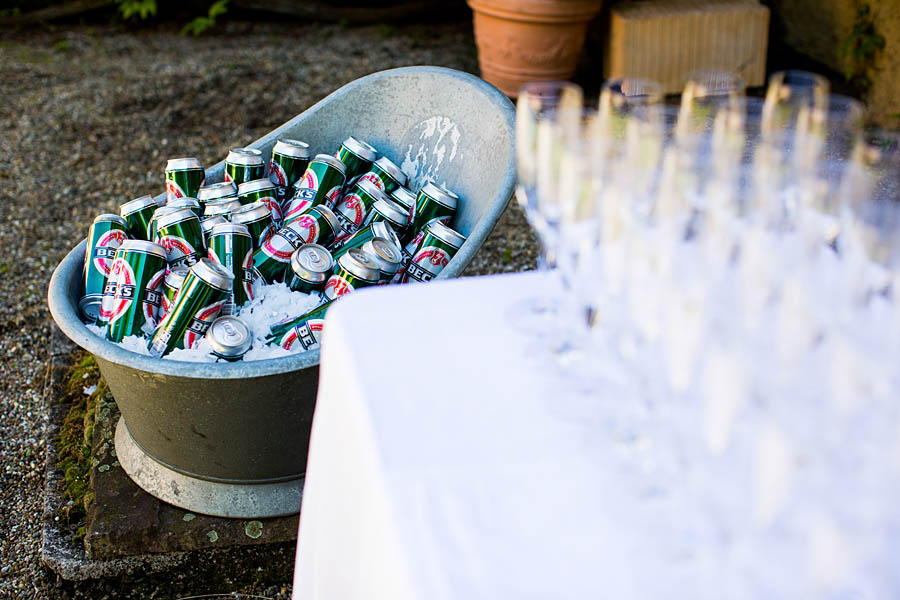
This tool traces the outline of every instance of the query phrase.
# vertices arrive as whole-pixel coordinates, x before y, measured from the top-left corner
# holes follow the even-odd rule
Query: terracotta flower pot
[[[483,77],[511,97],[515,97],[521,85],[529,81],[555,79],[568,79],[573,75],[586,34],[587,26],[600,9],[603,0],[467,0],[474,13],[474,31],[479,53],[479,62]]]

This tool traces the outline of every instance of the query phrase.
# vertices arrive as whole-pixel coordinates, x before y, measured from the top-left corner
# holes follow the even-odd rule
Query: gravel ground
[[[0,167],[0,242],[5,251],[0,263],[0,381],[2,385],[0,435],[0,598],[123,597],[127,594],[117,584],[63,586],[40,563],[40,524],[44,454],[42,396],[48,353],[49,321],[45,292],[53,267],[76,242],[83,238],[95,214],[116,211],[119,204],[141,194],[160,191],[165,158],[196,155],[207,166],[221,159],[228,148],[248,144],[348,81],[377,70],[403,65],[432,64],[478,72],[470,22],[435,25],[344,27],[337,25],[235,22],[223,25],[214,35],[197,39],[178,35],[176,26],[133,32],[111,27],[71,27],[6,34],[0,45]],[[533,264],[534,244],[519,210],[512,205],[472,267],[471,274],[520,270]],[[178,596],[178,591],[160,590],[158,597]]]

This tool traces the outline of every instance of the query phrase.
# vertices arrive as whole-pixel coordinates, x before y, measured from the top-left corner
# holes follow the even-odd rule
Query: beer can
[[[201,206],[198,200],[194,198],[185,197],[172,200],[167,203],[166,208],[177,209],[185,208],[190,210],[199,218],[201,215]]]
[[[246,225],[251,235],[255,249],[259,249],[277,230],[272,218],[271,212],[267,206],[261,202],[255,202],[242,207],[231,215],[231,221],[236,224]]]
[[[316,239],[308,242],[306,238],[310,230],[301,222],[294,222],[286,225],[269,237],[255,252],[253,258],[254,275],[260,278],[267,283],[283,282],[289,267],[292,255],[298,248],[307,243],[315,243]]]
[[[373,258],[361,249],[352,249],[338,259],[335,271],[327,281],[323,291],[323,299],[331,300],[361,288],[378,284],[381,277],[379,269]]]
[[[205,255],[205,243],[201,224],[197,215],[187,208],[183,208],[168,212],[158,218],[157,223],[156,242],[165,248],[168,262],[171,268],[181,265],[191,266]]]
[[[155,210],[148,224],[148,240],[157,243],[158,219],[163,215],[177,211],[179,209],[166,205]]]
[[[128,231],[133,238],[147,241],[152,238],[148,238],[148,230],[150,222],[155,211],[159,206],[154,198],[149,195],[145,195],[125,203],[120,206],[120,214],[127,224]]]
[[[209,201],[203,205],[203,219],[215,216],[221,216],[229,221],[233,213],[242,209],[243,205],[235,198],[226,198]]]
[[[237,195],[237,187],[233,182],[227,181],[215,183],[200,188],[197,194],[196,198],[200,203],[203,209],[207,203],[214,201],[233,198],[236,199]]]
[[[175,199],[186,197],[196,198],[198,192],[205,180],[205,172],[199,160],[195,158],[176,158],[167,160],[165,172],[165,180],[167,201],[170,202]]]
[[[357,184],[363,181],[369,181],[383,192],[389,194],[399,187],[406,185],[407,177],[405,173],[394,163],[386,157],[382,156],[373,163],[368,171],[361,176],[356,182]]]
[[[378,200],[386,198],[384,192],[370,181],[360,179],[354,187],[342,196],[336,203],[333,211],[338,221],[339,231],[334,243],[339,243],[351,237],[362,224],[367,214]]]
[[[415,213],[410,229],[410,235],[412,239],[408,240],[404,249],[407,259],[411,257],[412,253],[420,244],[425,234],[426,226],[438,220],[449,227],[455,215],[459,198],[456,194],[432,182],[428,182],[417,195],[415,207]]]
[[[377,150],[372,146],[363,141],[359,140],[350,135],[342,144],[336,153],[334,157],[342,162],[346,166],[345,174],[348,182],[368,171],[372,163],[376,160],[377,154]]]
[[[226,157],[224,167],[224,180],[238,185],[245,182],[262,178],[265,174],[265,164],[260,150],[253,148],[248,148],[236,148],[229,151]]]
[[[217,225],[227,223],[228,221],[225,217],[218,215],[215,216],[207,217],[201,220],[201,227],[203,231],[204,239],[207,249],[209,248],[209,236],[212,229]]]
[[[416,201],[416,194],[407,188],[405,187],[398,187],[390,194],[390,198],[398,204],[407,209],[409,216],[409,221],[411,224],[414,220]]]
[[[201,258],[198,262],[192,265],[175,300],[174,305],[153,333],[148,344],[148,350],[152,356],[160,357],[177,348],[190,349],[203,337],[225,303],[232,286],[233,275],[218,264],[206,258]]]
[[[120,216],[113,214],[101,214],[93,220],[88,233],[83,270],[83,293],[78,305],[82,318],[91,323],[96,322],[100,312],[102,299],[113,264],[117,250],[127,238],[127,222]]]
[[[455,255],[465,240],[464,236],[448,227],[439,221],[435,221],[427,226],[424,237],[413,253],[410,261],[400,279],[401,284],[411,281],[426,282],[437,276]]]
[[[282,222],[283,218],[282,210],[276,198],[276,192],[275,185],[268,179],[259,179],[240,184],[238,188],[238,198],[241,204],[245,206],[254,202],[261,202],[267,206],[270,210],[273,221],[278,225]]]
[[[266,340],[266,345],[276,345],[282,348],[296,352],[303,352],[317,349],[321,342],[326,311],[332,306],[332,301],[328,301],[299,317],[283,321],[272,326]]]
[[[234,277],[232,289],[229,300],[223,308],[223,314],[229,315],[236,314],[242,305],[253,298],[252,291],[252,276],[253,241],[247,226],[228,222],[215,226],[209,234],[208,257],[232,273]]]
[[[106,323],[106,339],[115,342],[120,342],[126,337],[134,335],[141,336],[149,335],[155,328],[160,318],[160,312],[163,283],[166,271],[166,251],[160,245],[142,240],[126,240],[117,252],[111,275],[115,280],[116,286],[109,312],[104,315]]]
[[[339,230],[338,221],[332,210],[325,205],[318,205],[301,215],[291,223],[296,231],[302,236],[304,243],[317,243],[327,247],[333,243]]]
[[[294,291],[308,293],[320,292],[323,288],[334,267],[334,261],[329,251],[321,245],[315,244],[305,244],[296,250],[291,256],[290,267],[291,271],[287,280],[288,286]]]
[[[160,320],[169,312],[174,304],[174,300],[177,293],[182,287],[185,277],[189,271],[189,267],[181,266],[169,270],[165,275],[163,287],[163,294],[161,300],[161,305]]]
[[[372,257],[380,273],[380,279],[379,284],[387,284],[392,281],[400,269],[401,265],[401,252],[391,241],[385,238],[377,237],[367,242],[360,248],[366,253]]]
[[[345,181],[345,166],[341,161],[330,155],[320,154],[314,157],[301,178],[294,186],[294,196],[284,210],[284,219],[286,225],[313,207],[324,204],[333,205],[342,191]]]
[[[206,338],[212,350],[212,354],[229,362],[240,360],[252,346],[252,336],[249,326],[242,320],[233,316],[220,316],[213,321],[206,334]]]
[[[389,240],[399,252],[403,247],[391,225],[386,221],[376,221],[361,228],[340,246],[332,251],[335,261],[352,248],[360,248],[368,241],[376,237],[380,237]]]
[[[277,141],[273,148],[269,168],[269,178],[274,185],[284,188],[292,188],[295,183],[300,180],[308,166],[311,157],[309,146],[304,142],[292,139],[282,139]]]
[[[402,244],[410,238],[410,232],[408,216],[404,208],[388,198],[385,197],[380,199],[374,204],[364,220],[362,225],[367,225],[374,222],[381,221],[385,221],[389,223],[395,231]]]

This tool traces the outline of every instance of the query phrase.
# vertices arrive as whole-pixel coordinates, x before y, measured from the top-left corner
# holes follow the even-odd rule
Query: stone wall
[[[869,118],[880,126],[895,128],[900,127],[900,119],[896,115],[900,114],[900,0],[769,0],[769,4],[772,11],[772,35],[781,37],[785,44],[842,73],[846,63],[840,52],[843,41],[851,33],[855,20],[858,6],[864,3],[869,5],[876,32],[884,37],[886,42],[884,49],[877,52],[875,59],[868,75],[872,83],[865,97],[869,110]]]

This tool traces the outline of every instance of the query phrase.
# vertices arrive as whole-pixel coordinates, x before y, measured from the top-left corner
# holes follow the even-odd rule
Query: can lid
[[[176,207],[167,206],[162,206],[156,209],[152,215],[151,220],[157,220],[163,216],[170,213],[180,210],[183,210]]]
[[[83,297],[79,300],[78,307],[82,316],[92,322],[98,318],[102,302],[102,295],[98,294]]]
[[[377,154],[377,150],[369,144],[352,136],[350,136],[344,141],[342,145],[361,158],[369,162],[375,161]]]
[[[391,225],[386,221],[377,221],[370,224],[375,237],[383,238],[388,240],[395,246],[398,251],[402,251],[402,246],[398,236]]]
[[[233,316],[221,316],[213,321],[206,334],[206,338],[215,354],[225,357],[239,357],[246,353],[252,345],[252,337],[249,326],[242,320]]]
[[[180,289],[186,276],[189,272],[189,268],[184,266],[177,266],[166,273],[165,280],[165,284],[171,288],[176,289]]]
[[[443,224],[441,221],[436,221],[427,226],[427,232],[432,234],[436,238],[458,249],[465,241],[465,236]]]
[[[260,149],[244,147],[242,148],[234,148],[229,151],[226,157],[225,161],[232,164],[252,166],[255,165],[262,165],[263,161]]]
[[[375,184],[368,180],[360,179],[355,185],[375,200],[376,202],[381,199],[388,199],[387,195]]]
[[[202,169],[202,166],[200,162],[197,158],[189,157],[185,157],[183,158],[178,158],[168,159],[166,165],[166,171],[171,171],[191,169],[197,168]]]
[[[412,191],[405,187],[402,186],[395,189],[391,194],[391,199],[410,210],[412,210],[415,205],[416,196]]]
[[[409,214],[400,206],[395,202],[385,197],[377,201],[372,209],[383,215],[389,222],[396,223],[403,227],[408,226],[409,220]]]
[[[245,225],[236,223],[230,223],[226,221],[225,222],[216,224],[210,229],[210,237],[218,235],[227,234],[250,236],[249,230]]]
[[[205,203],[217,199],[231,197],[236,195],[237,189],[234,183],[229,181],[214,183],[200,188],[197,195],[198,201]]]
[[[208,258],[203,257],[189,269],[197,277],[213,287],[226,291],[232,290],[234,275],[216,262],[213,261]]]
[[[229,222],[222,215],[216,214],[217,215],[207,216],[201,219],[201,226],[205,234],[209,234],[214,227],[221,224],[226,224]]]
[[[105,213],[97,216],[93,221],[93,223],[108,222],[114,222],[120,224],[123,228],[128,226],[123,217],[119,215],[109,213]]]
[[[166,251],[164,247],[155,243],[142,240],[125,240],[122,244],[119,249],[125,251],[133,251],[156,255],[165,260],[166,258]]]
[[[198,220],[197,216],[193,211],[188,208],[175,208],[175,209],[162,215],[157,218],[157,230],[161,230],[178,223],[192,219]]]
[[[376,282],[380,279],[380,271],[373,258],[360,248],[352,248],[345,254],[338,259],[339,266],[350,274],[367,281]]]
[[[311,162],[323,162],[339,170],[342,174],[346,176],[346,167],[343,162],[333,156],[325,154],[317,154],[312,160]]]
[[[382,155],[375,163],[397,181],[400,186],[405,186],[407,181],[407,176],[396,164],[386,157]]]
[[[156,206],[157,203],[153,197],[149,195],[145,195],[124,203],[120,207],[120,213],[123,217],[139,211],[149,206]]]
[[[394,273],[398,270],[401,260],[400,252],[388,239],[376,237],[366,242],[362,247],[362,250],[375,257],[382,271]]]
[[[186,197],[182,197],[169,201],[166,206],[174,209],[187,208],[194,210],[200,208],[200,203],[196,198]]]
[[[428,181],[419,193],[424,194],[441,204],[456,209],[459,198],[456,194],[442,186],[438,185],[433,182]]]
[[[242,224],[256,221],[270,215],[271,213],[270,208],[264,203],[260,201],[255,201],[245,205],[236,211],[232,212],[232,222]]]
[[[333,231],[337,232],[339,227],[339,223],[337,218],[332,210],[327,206],[323,204],[312,207],[309,211],[310,212],[317,210],[320,214],[324,216],[329,223]]]
[[[334,261],[330,252],[325,248],[318,244],[305,244],[300,247],[292,254],[290,263],[293,272],[299,277],[304,280],[312,282],[320,282],[326,280],[334,266]]]
[[[309,158],[310,154],[309,145],[302,141],[294,139],[279,139],[274,146],[272,152],[296,158]]]
[[[210,203],[205,205],[203,214],[204,220],[207,220],[216,217],[223,217],[231,215],[233,211],[232,206],[228,203]]]
[[[241,183],[238,187],[238,196],[254,192],[265,190],[275,190],[275,185],[267,178],[263,178]]]

